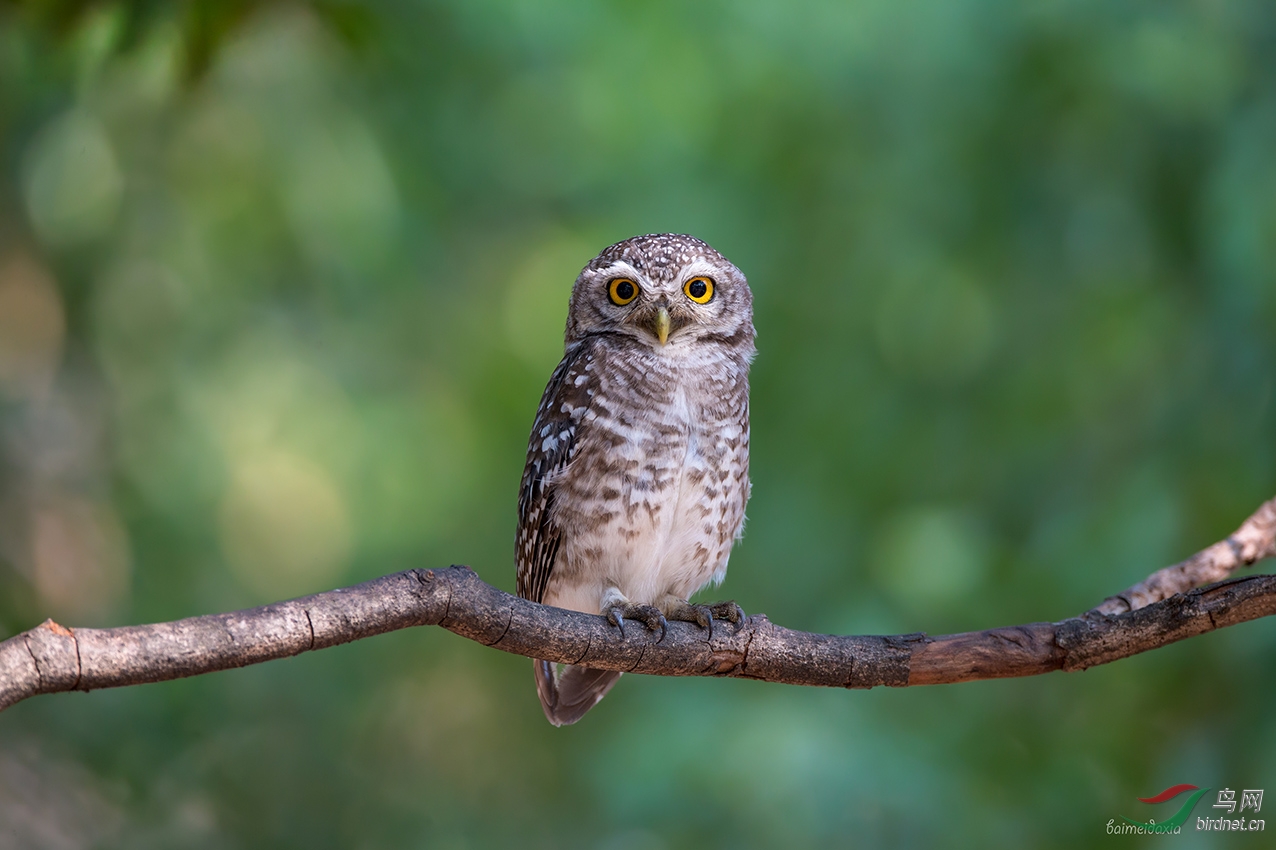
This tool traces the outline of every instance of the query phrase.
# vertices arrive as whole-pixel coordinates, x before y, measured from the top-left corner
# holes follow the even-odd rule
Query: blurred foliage
[[[0,3],[0,624],[9,635],[52,615],[77,626],[153,621],[265,603],[406,568],[464,562],[511,591],[514,506],[529,422],[560,347],[567,292],[578,269],[605,244],[645,231],[693,232],[732,257],[755,287],[760,356],[754,369],[754,501],[723,592],[791,627],[838,632],[952,631],[1066,617],[1226,534],[1276,489],[1276,14],[1267,0],[1176,2],[661,2],[191,3]],[[29,701],[0,716],[0,847],[583,847],[1072,846],[1099,842],[1109,818],[1156,816],[1135,800],[1178,782],[1245,789],[1276,785],[1276,624],[1260,621],[1082,674],[927,689],[832,693],[735,681],[628,679],[578,727],[555,731],[542,720],[526,663],[429,628],[199,680]],[[1183,836],[1185,846],[1260,846],[1248,836]]]

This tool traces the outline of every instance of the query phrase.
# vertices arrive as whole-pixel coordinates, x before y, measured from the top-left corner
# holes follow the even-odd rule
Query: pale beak
[[[654,326],[656,335],[661,345],[665,346],[670,330],[671,322],[669,313],[667,307],[660,307],[655,318]]]

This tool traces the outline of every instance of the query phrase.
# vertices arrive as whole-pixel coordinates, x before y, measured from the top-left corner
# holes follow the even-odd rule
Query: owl
[[[748,475],[749,438],[748,371],[755,352],[751,293],[743,273],[709,245],[688,235],[659,234],[634,237],[606,248],[583,268],[571,291],[565,335],[565,351],[544,392],[531,430],[519,501],[516,552],[518,595],[542,604],[603,615],[623,634],[627,619],[663,634],[668,620],[691,621],[712,633],[714,618],[738,622],[743,614],[734,602],[698,606],[687,600],[704,586],[723,581],[731,548],[742,532],[750,486]],[[557,726],[575,723],[613,687],[621,673],[537,661],[533,661],[537,691],[548,721]]]

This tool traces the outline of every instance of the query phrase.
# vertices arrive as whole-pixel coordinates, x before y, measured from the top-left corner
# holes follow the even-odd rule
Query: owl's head
[[[703,241],[686,235],[660,234],[634,237],[608,247],[586,265],[577,279],[571,294],[566,331],[567,344],[601,332],[627,335],[652,349],[676,353],[695,343],[714,342],[738,349],[750,357],[753,351],[752,296],[744,275],[732,263]]]

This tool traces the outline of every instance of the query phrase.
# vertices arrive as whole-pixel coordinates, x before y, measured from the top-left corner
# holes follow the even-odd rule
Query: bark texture
[[[0,643],[0,710],[35,695],[73,690],[85,691],[186,677],[281,658],[411,626],[436,625],[477,642],[519,655],[610,670],[672,676],[730,676],[790,684],[855,688],[938,684],[1086,669],[1210,631],[1276,613],[1276,576],[1264,575],[1221,581],[1238,568],[1276,554],[1276,501],[1268,501],[1231,536],[1179,564],[1164,569],[1081,616],[1055,623],[1036,623],[954,635],[838,636],[792,631],[754,614],[735,626],[717,622],[712,637],[691,623],[671,622],[663,642],[641,628],[629,628],[625,638],[602,617],[535,604],[487,585],[468,567],[405,571],[358,585],[252,609],[155,624],[106,629],[67,628],[51,620]]]

